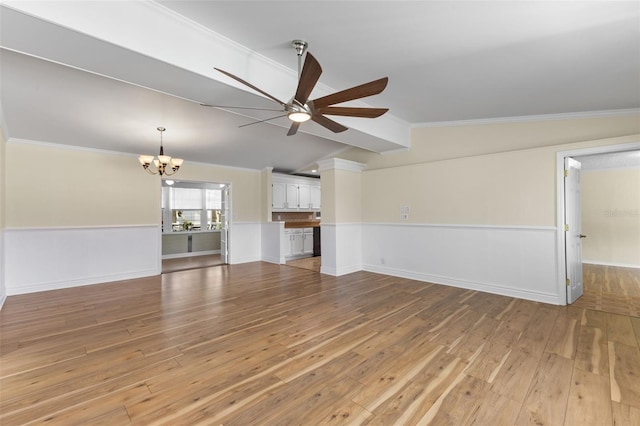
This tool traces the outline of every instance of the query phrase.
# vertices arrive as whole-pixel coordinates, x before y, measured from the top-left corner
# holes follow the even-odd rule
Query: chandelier
[[[156,160],[154,156],[146,155],[140,155],[138,159],[145,170],[149,173],[154,175],[157,174],[169,176],[175,174],[183,163],[184,159],[174,158],[164,155],[162,134],[166,130],[163,126],[156,129],[160,132],[160,151]],[[150,167],[152,162],[155,167],[155,171]]]

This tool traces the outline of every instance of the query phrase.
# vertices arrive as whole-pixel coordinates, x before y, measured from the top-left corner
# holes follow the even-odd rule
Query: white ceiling
[[[166,126],[165,145],[168,154],[194,161],[259,169],[270,166],[282,171],[302,171],[352,145],[382,153],[408,146],[410,126],[459,121],[640,109],[640,2],[434,1],[286,1],[32,2],[4,2],[0,9],[0,81],[3,130],[12,138],[67,144],[132,153],[156,153],[159,138],[155,127]],[[312,98],[389,75],[389,85],[382,94],[363,100],[373,107],[389,107],[391,111],[378,119],[337,119],[351,129],[336,135],[312,123],[304,123],[296,136],[286,137],[287,119],[237,128],[253,120],[272,117],[272,112],[242,111],[200,107],[199,102],[221,105],[268,107],[278,106],[213,70],[222,67],[285,101],[295,92],[297,64],[290,40],[304,38],[324,71]]]

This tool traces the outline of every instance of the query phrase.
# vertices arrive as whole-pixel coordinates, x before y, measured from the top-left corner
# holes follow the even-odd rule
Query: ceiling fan
[[[287,134],[289,136],[296,134],[301,123],[310,119],[335,133],[342,132],[349,128],[325,116],[329,115],[368,118],[376,118],[387,112],[389,108],[347,107],[333,105],[374,95],[381,93],[387,85],[388,77],[379,79],[312,100],[308,99],[322,72],[322,68],[314,56],[307,52],[301,71],[300,69],[302,57],[306,50],[308,43],[302,40],[293,40],[292,45],[296,50],[298,58],[298,71],[299,77],[297,89],[293,98],[286,103],[248,82],[228,72],[218,68],[216,70],[260,93],[280,105],[282,114],[268,119],[246,124],[240,127],[263,122],[286,116],[293,122]],[[235,107],[201,104],[205,106],[231,108],[265,110],[265,108]]]

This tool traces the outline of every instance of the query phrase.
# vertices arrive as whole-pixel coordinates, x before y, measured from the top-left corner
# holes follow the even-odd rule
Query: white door
[[[582,240],[585,236],[581,232],[581,186],[580,179],[581,163],[571,157],[565,157],[565,244],[567,291],[567,304],[573,303],[576,300],[583,294],[582,253]]]
[[[228,185],[221,189],[222,194],[221,199],[221,246],[220,250],[221,254],[221,261],[225,264],[229,264],[229,187]]]

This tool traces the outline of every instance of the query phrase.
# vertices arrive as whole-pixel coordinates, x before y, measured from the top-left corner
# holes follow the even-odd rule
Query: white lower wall
[[[4,237],[5,261],[4,279],[7,295],[13,295],[150,276],[159,274],[161,269],[160,254],[161,228],[155,224],[146,226],[119,226],[68,228],[42,228],[6,229]]]
[[[229,264],[235,264],[258,261],[262,259],[261,249],[262,245],[262,222],[232,222],[229,232]]]
[[[564,304],[564,298],[560,295],[557,280],[556,229],[545,227],[517,227],[411,224],[376,224],[368,223],[362,225],[362,262],[364,270],[408,278],[554,304]]]
[[[284,255],[288,241],[284,239],[284,222],[267,222],[262,224],[261,245],[262,248],[261,259],[266,262],[280,264],[285,264],[286,260]]]
[[[362,270],[362,249],[363,245],[361,241],[363,235],[361,223],[342,223],[340,224],[322,224],[321,238],[322,258],[321,272],[330,275],[338,276]]]
[[[6,299],[7,294],[6,290],[5,281],[5,271],[4,264],[5,266],[4,253],[4,233],[5,233],[4,229],[0,229],[0,309],[1,309]]]

